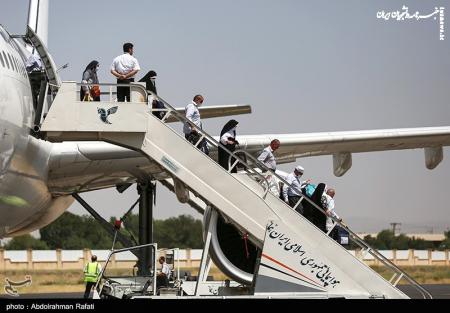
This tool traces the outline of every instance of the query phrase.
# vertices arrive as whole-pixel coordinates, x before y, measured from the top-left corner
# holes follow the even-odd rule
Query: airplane
[[[60,81],[52,59],[46,48],[48,35],[48,0],[30,0],[28,19],[28,28],[37,36],[25,38],[10,35],[4,27],[0,26],[0,214],[0,238],[19,236],[44,227],[56,219],[70,207],[74,200],[71,194],[114,187],[120,184],[131,184],[144,177],[151,177],[162,182],[169,178],[159,166],[137,152],[105,142],[73,142],[51,143],[36,136],[36,110],[33,100],[32,88],[26,68],[26,62],[32,52],[31,40],[43,60],[47,59],[46,74],[50,82],[49,93],[45,100],[51,101],[51,96]],[[443,159],[443,147],[450,146],[450,126],[412,128],[314,133],[245,135],[239,136],[240,147],[255,156],[275,138],[280,140],[281,146],[276,154],[278,164],[290,163],[302,157],[329,155],[333,157],[334,174],[339,177],[344,175],[352,166],[352,153],[423,148],[425,152],[425,162],[428,169],[435,169]],[[250,113],[250,105],[232,105],[230,106],[214,106],[203,108],[201,113],[204,118]],[[35,42],[42,43],[39,50]]]
[[[0,96],[1,123],[0,162],[1,166],[0,209],[2,219],[0,227],[0,237],[15,236],[31,232],[48,224],[62,214],[73,201],[70,195],[75,189],[79,192],[112,187],[119,183],[135,181],[135,177],[128,172],[129,168],[145,167],[148,174],[156,175],[148,161],[134,152],[102,142],[69,142],[54,144],[38,139],[32,135],[34,116],[30,84],[24,64],[30,54],[28,45],[21,44],[16,38],[12,38],[5,28],[0,27],[0,67],[1,79]],[[376,130],[276,135],[283,145],[277,152],[278,163],[290,163],[301,157],[332,155],[335,176],[342,176],[352,165],[351,153],[424,148],[427,168],[434,169],[443,159],[443,146],[450,146],[450,127],[427,127],[422,128]],[[47,43],[48,33],[48,1],[30,1],[28,25],[34,29],[43,42]],[[266,146],[275,135],[266,135],[239,136],[241,147],[254,154]],[[249,113],[250,106],[217,107],[201,108],[203,118]]]

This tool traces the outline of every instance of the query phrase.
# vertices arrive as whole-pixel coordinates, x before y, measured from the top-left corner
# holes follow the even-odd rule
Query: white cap
[[[295,170],[301,173],[302,175],[304,172],[304,168],[301,166],[299,165],[295,167]]]

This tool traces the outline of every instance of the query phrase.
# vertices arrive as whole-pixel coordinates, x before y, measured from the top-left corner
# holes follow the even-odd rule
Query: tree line
[[[28,234],[14,238],[2,248],[9,250],[22,250],[27,249],[44,250],[65,249],[69,250],[76,249],[111,249],[113,237],[103,229],[95,219],[87,215],[81,216],[66,212],[60,218],[40,230],[40,239],[35,238]],[[182,215],[164,220],[154,220],[154,240],[160,248],[187,248],[198,249],[203,247],[202,230],[202,222],[188,215]],[[410,238],[403,234],[396,235],[390,230],[382,230],[375,238],[369,235],[363,238],[370,246],[380,250],[401,250],[414,249],[419,250],[436,249],[441,250],[450,249],[450,230],[445,233],[445,240],[436,246],[431,242],[416,238]],[[131,214],[127,218],[124,224],[125,228],[120,232],[130,238],[138,240],[139,216]],[[112,217],[109,222],[113,225],[116,218]],[[115,248],[122,248],[121,244],[117,243]],[[350,249],[354,249],[358,246],[350,245]]]
[[[34,238],[29,234],[13,238],[3,248],[9,250],[22,250],[27,249],[44,250],[65,249],[69,250],[84,249],[111,249],[113,238],[93,217],[86,215],[81,216],[73,214],[69,212],[66,212],[54,222],[40,230],[40,239]],[[202,221],[194,218],[188,215],[179,215],[181,216],[169,218],[164,220],[154,220],[153,229],[154,241],[158,243],[158,247],[165,248],[174,248],[172,247],[197,249],[203,247],[202,230]],[[133,214],[128,216],[124,223],[125,228],[121,229],[121,233],[130,238],[138,239],[139,217]],[[113,225],[116,218],[112,217],[109,222]],[[116,243],[115,248],[121,248],[122,244]]]
[[[384,230],[379,232],[376,237],[372,237],[368,235],[364,237],[364,241],[370,245],[378,250],[405,250],[409,249],[422,250],[434,249],[441,250],[450,249],[450,231],[445,231],[445,240],[440,243],[436,246],[433,242],[423,240],[423,239],[413,237],[411,238],[407,237],[405,234],[395,235],[392,230]]]

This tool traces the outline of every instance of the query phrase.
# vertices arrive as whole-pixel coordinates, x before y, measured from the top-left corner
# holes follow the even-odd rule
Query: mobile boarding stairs
[[[180,123],[166,123],[174,118],[184,123],[185,117],[159,97],[166,108],[155,110],[148,103],[148,93],[141,84],[130,84],[131,102],[115,102],[113,89],[118,86],[111,84],[100,84],[102,91],[110,90],[109,99],[98,102],[82,102],[78,99],[80,84],[63,81],[44,121],[41,129],[46,139],[53,142],[72,141],[104,141],[140,152],[155,162],[174,179],[181,182],[217,214],[223,216],[261,250],[253,277],[251,292],[247,297],[318,298],[410,298],[397,287],[400,281],[411,284],[417,293],[417,297],[431,298],[430,294],[416,282],[377,251],[369,246],[348,228],[352,241],[361,247],[363,256],[369,253],[392,271],[394,276],[385,279],[322,231],[269,191],[269,182],[257,167],[262,167],[255,159],[244,151],[229,158],[232,167],[239,163],[242,169],[235,173],[231,173],[190,143],[175,128],[180,128]],[[215,150],[220,145],[214,138],[200,130],[203,139]],[[162,119],[157,118],[154,114],[157,110],[166,112]],[[207,232],[205,250],[207,251],[212,236]],[[207,257],[203,255],[202,264],[203,269]],[[248,160],[240,158],[244,152]],[[312,201],[302,197],[300,201]],[[287,184],[282,178],[274,174],[280,180]],[[201,296],[197,289],[195,295]],[[315,203],[315,209],[321,210]]]

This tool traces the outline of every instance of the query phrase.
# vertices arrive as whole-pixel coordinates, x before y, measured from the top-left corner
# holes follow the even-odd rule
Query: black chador
[[[310,203],[307,200],[303,201],[304,213],[303,215],[316,226],[324,232],[326,233],[326,222],[327,216],[322,212],[321,212]],[[322,196],[325,190],[325,184],[320,182],[316,188],[310,199],[318,206],[324,211],[326,211],[321,201]]]
[[[220,134],[220,139],[226,133],[230,133],[230,136],[226,140],[226,145],[222,141],[221,144],[225,146],[229,151],[234,152],[238,143],[235,138],[236,138],[236,127],[239,123],[235,120],[229,120],[225,125],[222,130]],[[229,169],[229,155],[224,149],[219,146],[218,151],[218,160],[220,165],[227,170]],[[236,174],[236,165],[231,172]],[[232,165],[236,159],[232,158],[231,163]]]

